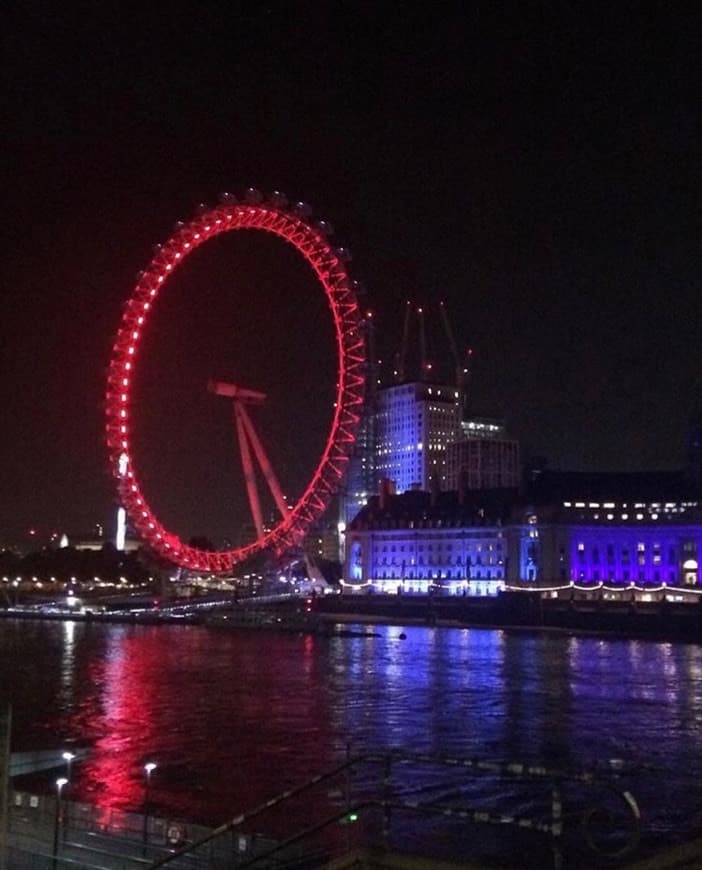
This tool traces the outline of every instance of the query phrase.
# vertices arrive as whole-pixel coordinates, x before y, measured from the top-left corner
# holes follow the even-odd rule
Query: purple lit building
[[[689,475],[682,471],[620,474],[564,472],[542,472],[531,482],[523,499],[513,512],[510,527],[510,557],[518,566],[517,574],[509,579],[544,584],[574,582],[583,584],[696,586],[699,580],[698,553],[702,552],[702,491]]]
[[[492,595],[509,586],[559,587],[564,585],[650,588],[666,586],[691,589],[700,587],[699,554],[702,550],[702,498],[698,484],[682,472],[623,474],[591,474],[567,472],[542,472],[521,493],[513,489],[434,493],[415,491],[397,495],[387,493],[373,497],[348,527],[344,579],[352,586],[386,592]]]
[[[506,522],[515,494],[508,491],[480,492],[427,492],[415,490],[398,495],[385,491],[370,500],[348,527],[344,578],[348,586],[385,593],[472,595],[495,595],[504,586],[507,550]]]

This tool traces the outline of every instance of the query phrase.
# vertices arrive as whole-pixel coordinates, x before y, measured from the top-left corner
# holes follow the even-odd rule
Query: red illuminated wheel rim
[[[363,401],[366,358],[357,296],[346,267],[343,252],[330,246],[322,225],[313,227],[302,209],[287,209],[278,196],[273,203],[228,201],[202,213],[179,229],[158,251],[142,274],[127,303],[110,360],[106,401],[106,434],[111,470],[117,482],[119,497],[136,532],[151,548],[168,561],[191,570],[216,573],[224,572],[265,548],[280,553],[298,544],[311,526],[322,515],[341,482],[360,421]],[[337,382],[333,420],[320,461],[300,500],[276,526],[247,546],[214,552],[191,547],[161,524],[144,497],[132,459],[132,386],[139,357],[139,348],[155,303],[171,276],[188,255],[211,238],[239,229],[258,230],[276,235],[292,245],[310,265],[327,298],[333,321],[337,361]]]

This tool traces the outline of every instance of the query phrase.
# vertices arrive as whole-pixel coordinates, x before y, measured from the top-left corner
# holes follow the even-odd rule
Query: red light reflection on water
[[[173,630],[162,627],[126,627],[109,631],[101,660],[93,662],[82,690],[78,708],[66,722],[70,731],[92,741],[91,754],[78,773],[75,796],[100,808],[139,811],[144,806],[146,785],[145,762],[152,761],[158,765],[151,778],[148,801],[172,815],[213,823],[245,810],[306,779],[310,772],[310,757],[315,757],[314,771],[333,761],[333,721],[326,692],[326,673],[316,648],[320,640],[310,637],[277,636],[274,643],[265,643],[260,632],[218,633],[184,625]]]
[[[96,739],[89,759],[81,769],[81,785],[96,806],[106,808],[140,808],[145,796],[144,750],[151,742],[157,727],[152,702],[158,694],[162,672],[159,665],[163,657],[163,643],[156,631],[148,631],[116,633],[110,635],[101,670],[102,693],[99,700],[99,706],[90,725]]]

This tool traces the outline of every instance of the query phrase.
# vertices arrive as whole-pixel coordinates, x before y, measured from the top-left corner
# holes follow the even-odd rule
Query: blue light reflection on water
[[[324,638],[238,631],[224,632],[189,626],[146,627],[71,623],[10,622],[0,620],[0,700],[12,700],[16,751],[87,743],[94,748],[90,760],[74,769],[73,795],[108,806],[138,809],[143,798],[143,762],[151,758],[160,764],[153,788],[154,801],[165,811],[216,823],[294,784],[343,757],[347,744],[357,751],[390,747],[493,758],[532,760],[577,767],[608,758],[622,758],[636,767],[630,782],[643,807],[646,825],[654,831],[679,833],[694,828],[702,801],[702,779],[699,775],[702,711],[702,650],[699,646],[463,629],[365,627],[377,636]]]

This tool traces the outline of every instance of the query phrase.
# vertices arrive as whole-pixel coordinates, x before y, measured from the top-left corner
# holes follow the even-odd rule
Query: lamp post
[[[62,790],[69,781],[64,777],[56,779],[56,791],[57,789],[56,802],[53,849],[52,858],[52,869],[56,870],[59,840],[59,830],[62,819],[62,809],[61,800]]]
[[[70,782],[71,774],[71,763],[76,758],[75,754],[69,751],[64,751],[62,754],[62,758],[66,763],[66,777]]]
[[[150,801],[150,789],[151,775],[158,765],[152,762],[147,762],[143,767],[145,774],[145,795],[143,817],[143,850],[145,855],[148,839],[148,824]]]
[[[66,779],[67,781],[66,785],[69,785],[71,780],[71,767],[72,761],[76,758],[75,754],[69,751],[65,751],[62,753],[62,757],[66,764]],[[66,812],[66,808],[62,806],[62,815],[61,819],[62,833],[62,840],[66,840],[69,818],[70,814]]]

